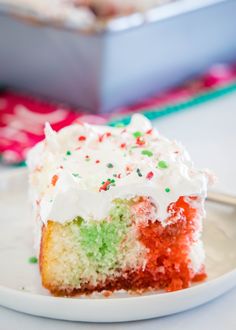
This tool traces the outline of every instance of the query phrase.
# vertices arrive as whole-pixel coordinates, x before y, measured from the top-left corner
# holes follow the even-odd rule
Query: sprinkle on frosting
[[[79,177],[79,174],[77,173],[73,173],[71,174],[75,177]]]
[[[111,132],[107,132],[103,134],[100,134],[98,137],[99,142],[103,142],[105,137],[109,138],[111,136]]]
[[[52,180],[51,178],[51,183],[54,187],[55,186],[57,182],[59,177],[57,176],[59,175],[53,175]]]
[[[69,149],[66,153],[67,156],[70,156],[71,155],[71,151]]]
[[[86,136],[82,135],[80,136],[79,136],[78,140],[81,141],[85,141],[86,140]]]
[[[138,131],[137,131],[133,133],[133,136],[136,138],[138,138],[142,136],[143,135],[142,132]]]
[[[168,166],[167,162],[163,161],[165,160],[160,160],[162,161],[159,161],[157,166],[159,167],[157,168],[164,169],[168,168]]]
[[[153,156],[153,152],[149,150],[142,150],[141,154],[142,152],[142,156],[143,155],[150,157]]]
[[[169,193],[170,192],[170,188],[168,186],[166,189],[165,187],[165,192]]]
[[[141,137],[138,137],[136,140],[136,144],[140,146],[144,145],[145,144],[145,140]]]
[[[111,163],[108,163],[107,166],[109,168],[113,168],[115,166]]]
[[[108,179],[104,182],[102,182],[102,186],[100,187],[99,192],[104,191],[102,190],[106,191],[109,190],[110,186],[114,186],[115,184],[115,180],[113,179]]]
[[[146,177],[149,181],[150,180],[153,178],[154,174],[151,170],[150,172],[147,173]]]
[[[142,174],[139,168],[136,170],[139,177],[142,177]]]

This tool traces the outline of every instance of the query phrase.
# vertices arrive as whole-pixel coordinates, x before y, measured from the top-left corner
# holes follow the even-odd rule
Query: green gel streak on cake
[[[67,234],[72,238],[74,255],[72,262],[80,261],[80,265],[86,265],[86,268],[91,277],[98,276],[98,272],[105,273],[109,273],[110,269],[115,268],[119,269],[121,263],[129,247],[130,242],[124,243],[128,231],[131,225],[130,210],[130,202],[123,200],[116,200],[113,204],[112,210],[111,208],[108,222],[107,219],[99,221],[91,219],[89,222],[84,221],[81,217],[77,217],[71,221],[63,225],[64,229],[67,229]],[[78,278],[82,275],[79,267],[75,276],[74,281],[78,283]],[[68,277],[73,281],[71,273]]]

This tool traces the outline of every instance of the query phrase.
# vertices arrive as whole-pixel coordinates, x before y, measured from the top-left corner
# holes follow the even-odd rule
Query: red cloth
[[[177,104],[189,100],[194,96],[207,90],[216,88],[222,84],[227,83],[236,78],[236,68],[233,66],[230,67],[221,65],[217,65],[199,79],[194,80],[181,87],[173,89],[160,95],[145,100],[137,104],[127,107],[123,107],[118,109],[110,115],[99,115],[87,114],[83,111],[78,109],[76,111],[64,105],[53,104],[37,99],[10,91],[0,93],[0,154],[4,162],[13,164],[24,161],[27,151],[36,143],[43,139],[44,135],[43,131],[45,122],[48,121],[56,131],[78,120],[95,124],[104,124],[112,117],[118,115],[141,111],[166,106],[170,104]]]

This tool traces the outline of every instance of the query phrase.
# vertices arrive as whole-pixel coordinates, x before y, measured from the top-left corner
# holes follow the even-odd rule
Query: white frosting
[[[28,156],[28,165],[31,173],[30,181],[33,200],[37,202],[37,207],[41,220],[45,223],[50,219],[62,223],[72,219],[77,216],[81,216],[87,221],[92,218],[99,221],[108,215],[114,199],[121,198],[131,198],[137,196],[149,196],[156,206],[156,218],[164,223],[167,216],[167,208],[170,203],[174,202],[181,196],[198,196],[205,197],[207,188],[208,176],[205,172],[194,168],[187,153],[182,145],[174,141],[170,141],[159,134],[157,130],[153,129],[150,122],[143,115],[135,114],[129,126],[122,128],[103,126],[96,126],[79,123],[65,128],[56,134],[47,123],[45,130],[46,139],[31,150]],[[101,190],[102,182],[109,178],[115,180],[115,185],[106,190]],[[165,161],[167,168],[158,168],[159,161]],[[52,177],[56,175],[58,179],[55,186],[52,182]],[[135,136],[134,132],[143,134],[138,140]],[[152,152],[151,156],[143,154],[143,150]],[[147,179],[148,174],[153,177]]]

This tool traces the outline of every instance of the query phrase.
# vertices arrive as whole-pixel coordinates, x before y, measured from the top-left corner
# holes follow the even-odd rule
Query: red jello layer
[[[189,258],[190,247],[194,240],[194,234],[199,228],[199,223],[200,219],[195,208],[191,206],[191,201],[196,202],[197,198],[195,197],[188,198],[190,202],[186,202],[186,198],[180,197],[177,202],[170,205],[169,210],[170,215],[167,221],[167,225],[163,226],[159,221],[144,223],[139,226],[139,239],[148,249],[147,262],[145,272],[139,272],[142,278],[146,276],[150,279],[150,275],[152,279],[151,282],[157,282],[160,288],[163,288],[168,291],[173,291],[189,287],[191,281],[205,280],[206,276],[203,266],[201,271],[197,274],[194,273],[191,265],[191,261]],[[146,207],[148,207],[148,200],[145,199]],[[151,209],[151,203],[148,208]]]

